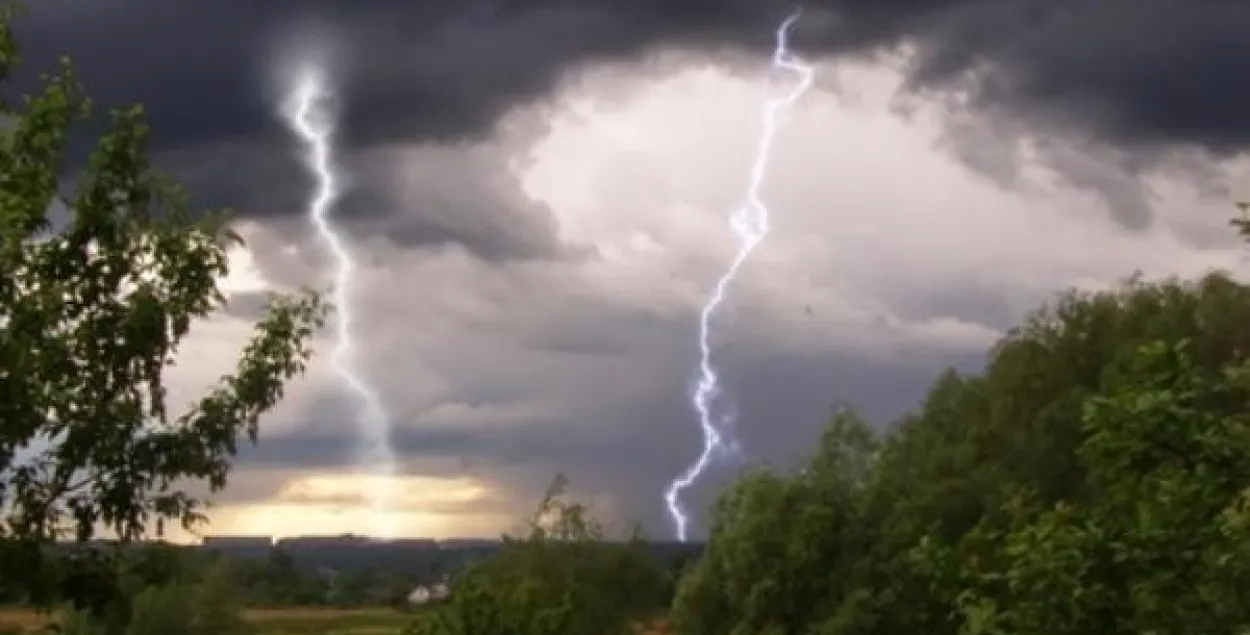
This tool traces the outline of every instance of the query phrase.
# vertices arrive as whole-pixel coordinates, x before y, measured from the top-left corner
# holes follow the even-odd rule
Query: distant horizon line
[[[372,536],[365,534],[342,533],[338,534],[306,534],[282,536],[274,534],[210,534],[195,536],[193,540],[173,540],[166,538],[142,538],[125,542],[141,544],[150,543],[161,543],[188,546],[205,546],[206,542],[221,541],[266,541],[273,547],[284,541],[302,541],[315,540],[331,542],[336,541],[347,543],[384,545],[388,543],[413,542],[427,542],[436,544],[457,543],[502,543],[505,539],[504,535],[486,536],[465,536],[443,537],[413,536],[381,537]],[[675,539],[645,539],[648,544],[680,544],[683,542]],[[93,538],[84,544],[115,543],[124,542],[115,538]],[[77,544],[78,540],[58,540],[57,544]],[[689,540],[690,544],[703,544],[703,540]],[[605,541],[608,542],[625,542],[625,539]]]

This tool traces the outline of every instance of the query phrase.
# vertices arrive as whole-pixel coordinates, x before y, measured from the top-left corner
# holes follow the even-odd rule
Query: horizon
[[[131,541],[121,541],[111,538],[93,538],[88,543],[116,545],[160,543],[181,546],[205,546],[204,540],[267,540],[273,548],[286,541],[317,540],[329,543],[342,539],[344,545],[374,546],[392,543],[425,542],[440,546],[458,543],[481,543],[502,544],[506,539],[502,536],[485,537],[469,536],[459,536],[438,538],[419,536],[381,538],[356,534],[336,535],[309,534],[305,535],[281,536],[238,534],[214,534],[196,537],[196,542],[175,541],[164,538],[143,538]],[[698,546],[707,542],[702,540],[687,540],[643,538],[645,543],[655,545],[675,545]],[[604,542],[627,542],[629,538],[607,537]],[[57,540],[60,545],[76,544],[77,540],[69,539]]]

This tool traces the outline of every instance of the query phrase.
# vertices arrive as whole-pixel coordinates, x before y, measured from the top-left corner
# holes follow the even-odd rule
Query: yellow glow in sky
[[[283,483],[273,497],[263,501],[244,504],[219,504],[208,510],[209,523],[198,531],[203,535],[270,535],[276,538],[305,535],[369,534],[372,527],[391,526],[395,535],[374,537],[493,537],[514,519],[506,510],[501,509],[493,487],[485,481],[467,477],[398,476],[383,484],[384,477],[367,474],[339,473],[315,473],[295,476]],[[386,513],[385,523],[378,523],[368,491],[389,485],[392,489],[394,507]],[[167,538],[179,542],[195,540],[187,534],[175,533]]]

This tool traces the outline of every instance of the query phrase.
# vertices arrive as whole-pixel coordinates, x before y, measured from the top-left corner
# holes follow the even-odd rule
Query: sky
[[[697,312],[736,247],[726,216],[742,199],[764,101],[793,79],[767,73],[773,30],[792,7],[762,0],[265,0],[96,0],[38,0],[16,26],[25,61],[18,85],[68,53],[97,104],[146,104],[157,165],[183,180],[201,208],[229,206],[248,245],[232,254],[228,310],[197,328],[170,383],[172,403],[188,402],[232,365],[268,292],[328,284],[332,263],[303,214],[312,183],[277,111],[301,57],[315,53],[337,79],[338,164],[350,182],[333,214],[356,259],[353,293],[356,361],[387,404],[400,463],[392,524],[410,536],[492,536],[517,525],[558,471],[610,526],[640,521],[657,537],[670,537],[662,490],[697,454],[701,437],[687,400],[695,366]],[[935,376],[950,365],[975,372],[993,342],[1025,313],[1064,288],[1101,289],[1132,273],[1193,276],[1216,267],[1246,274],[1245,250],[1226,228],[1234,200],[1250,194],[1250,88],[1243,75],[1250,62],[1250,3],[1228,0],[811,0],[791,44],[817,70],[816,84],[784,119],[762,193],[772,212],[772,231],[743,270],[714,329],[715,360],[735,405],[744,461],[717,469],[686,497],[698,520],[719,489],[746,465],[794,466],[806,456],[835,404],[848,403],[880,426],[916,405]],[[315,342],[321,355],[262,424],[260,444],[244,451],[214,507],[208,533],[319,534],[365,532],[371,478],[353,464],[358,406],[328,365],[333,329]]]

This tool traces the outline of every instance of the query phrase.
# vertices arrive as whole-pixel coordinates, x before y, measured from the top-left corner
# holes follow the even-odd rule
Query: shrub
[[[455,580],[451,600],[417,619],[407,630],[405,635],[585,635],[590,633],[606,635],[629,633],[638,619],[648,617],[663,604],[666,578],[663,568],[647,550],[638,532],[626,542],[604,542],[602,527],[588,517],[586,507],[562,499],[566,480],[558,476],[529,523],[529,535],[523,539],[507,538],[498,555],[473,566]]]
[[[131,609],[131,618],[126,630],[126,635],[187,635],[192,632],[191,627],[193,600],[193,590],[180,584],[161,587],[147,587],[134,598]]]

